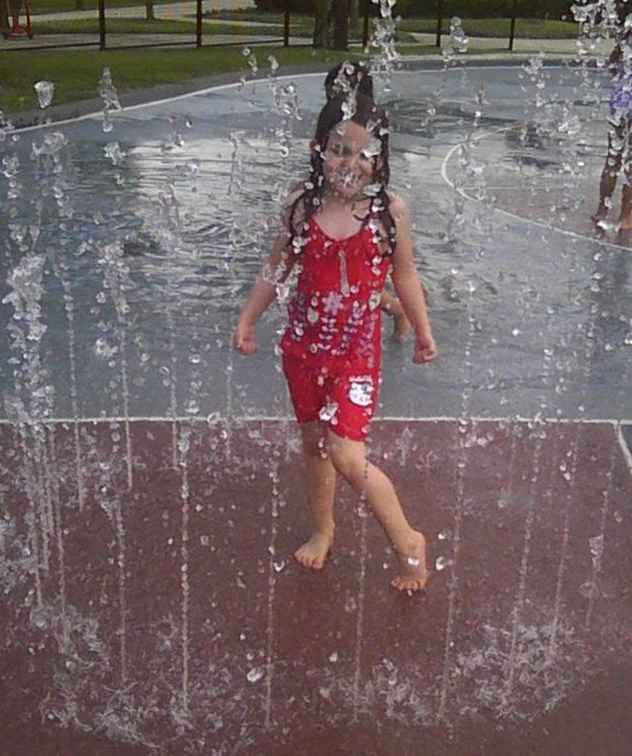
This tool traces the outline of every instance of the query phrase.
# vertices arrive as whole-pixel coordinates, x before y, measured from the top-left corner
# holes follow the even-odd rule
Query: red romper
[[[297,264],[301,265],[296,291],[288,306],[289,322],[282,339],[283,366],[298,423],[321,421],[339,436],[360,441],[365,440],[378,400],[381,360],[381,296],[390,266],[390,258],[382,253],[375,239],[374,225],[371,221],[352,236],[342,240],[333,239],[323,231],[314,216],[310,220],[306,243]]]

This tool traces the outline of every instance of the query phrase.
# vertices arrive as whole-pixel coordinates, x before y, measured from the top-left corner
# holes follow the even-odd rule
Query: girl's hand
[[[432,336],[424,336],[416,335],[415,347],[413,357],[413,362],[417,364],[427,363],[435,359],[438,353],[438,348]]]
[[[255,325],[250,323],[245,323],[240,320],[238,323],[233,336],[233,347],[244,355],[252,355],[257,351],[258,347],[255,330]]]

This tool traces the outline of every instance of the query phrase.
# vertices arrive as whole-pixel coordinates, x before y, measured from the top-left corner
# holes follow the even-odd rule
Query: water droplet
[[[118,142],[114,141],[116,142],[111,142],[105,145],[104,149],[104,153],[107,158],[111,160],[112,164],[116,166],[121,164],[125,158],[126,154],[121,148]]]
[[[195,415],[199,413],[200,407],[197,401],[192,399],[187,402],[185,407],[185,411],[189,414]]]
[[[43,608],[34,607],[31,611],[30,616],[30,620],[33,625],[39,629],[46,629],[48,626],[48,618],[46,612]]]
[[[600,560],[603,554],[604,544],[604,535],[600,535],[589,538],[589,546],[593,562],[596,562]]]
[[[250,669],[246,676],[248,681],[252,683],[255,683],[262,679],[265,673],[265,669],[262,667],[255,667]]]
[[[40,108],[44,109],[51,104],[54,94],[55,86],[53,82],[43,80],[33,84],[37,95]]]
[[[337,402],[330,401],[320,410],[319,414],[319,418],[321,421],[326,423],[332,421],[336,415],[338,410],[338,406],[339,406]]]
[[[578,590],[581,595],[588,599],[593,598],[598,598],[600,593],[598,586],[593,581],[587,581],[582,584]]]
[[[435,568],[437,571],[441,571],[452,565],[452,561],[446,557],[442,556],[438,556],[435,561]]]

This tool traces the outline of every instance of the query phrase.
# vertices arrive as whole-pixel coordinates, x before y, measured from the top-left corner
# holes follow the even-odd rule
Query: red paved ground
[[[338,541],[323,574],[306,573],[290,557],[308,530],[294,429],[281,422],[252,422],[229,428],[196,423],[174,469],[172,424],[157,420],[130,423],[132,488],[128,486],[125,424],[82,424],[78,430],[86,499],[79,511],[74,425],[54,425],[39,448],[30,440],[26,466],[19,433],[8,425],[0,427],[0,486],[8,513],[0,531],[0,589],[3,596],[0,712],[3,724],[2,755],[63,754],[350,754],[459,756],[521,754],[591,756],[629,754],[632,616],[629,575],[632,567],[632,475],[614,424],[558,424],[535,428],[488,421],[462,427],[451,421],[375,422],[371,453],[393,477],[411,519],[432,537],[432,555],[453,562],[434,574],[425,594],[408,598],[388,589],[395,562],[375,522],[358,516],[356,499],[340,485]]]

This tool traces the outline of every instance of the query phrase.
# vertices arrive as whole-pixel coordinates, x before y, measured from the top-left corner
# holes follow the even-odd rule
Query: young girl
[[[372,100],[374,99],[374,93],[373,80],[369,70],[364,63],[360,62],[343,61],[329,71],[325,79],[324,85],[327,101],[336,96],[342,96],[346,97],[352,94],[360,94]],[[399,300],[390,292],[385,290],[382,295],[381,307],[384,312],[393,318],[393,338],[400,343],[404,342],[411,329],[411,325]]]
[[[363,495],[398,554],[399,574],[391,583],[396,589],[413,591],[423,588],[427,579],[425,536],[408,524],[389,477],[367,460],[365,444],[370,421],[377,406],[381,364],[380,301],[388,272],[416,334],[413,362],[426,363],[438,355],[413,257],[409,216],[405,202],[385,190],[389,182],[388,123],[384,112],[365,96],[346,98],[336,97],[327,103],[320,114],[311,148],[311,173],[303,188],[289,196],[283,216],[283,233],[275,240],[271,255],[243,307],[234,336],[234,346],[246,355],[256,351],[255,323],[275,298],[277,288],[296,267],[297,287],[288,307],[289,322],[282,339],[283,367],[301,433],[313,532],[308,541],[295,552],[296,559],[307,568],[321,569],[334,540],[334,500],[336,473],[340,473],[359,495]]]

